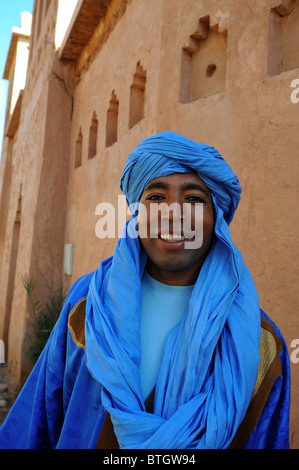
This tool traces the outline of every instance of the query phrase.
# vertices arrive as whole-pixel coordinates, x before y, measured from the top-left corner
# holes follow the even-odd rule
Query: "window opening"
[[[146,78],[146,72],[141,65],[139,61],[136,67],[136,71],[133,78],[133,82],[131,86],[130,95],[130,104],[129,125],[129,129],[136,125],[139,121],[143,119],[144,115],[145,92]]]
[[[117,140],[118,115],[119,102],[116,95],[114,91],[112,91],[111,99],[109,105],[109,107],[107,111],[106,128],[106,147],[108,147],[114,144]]]
[[[180,95],[180,102],[191,102],[225,90],[227,51],[227,30],[220,30],[218,24],[210,26],[210,16],[200,18],[196,31],[190,35],[188,45],[182,48]]]
[[[81,166],[82,162],[82,149],[83,137],[81,127],[80,127],[76,143],[75,152],[75,168],[77,168]]]
[[[95,112],[94,111],[93,115],[89,132],[89,141],[88,154],[88,158],[90,159],[95,157],[97,152],[97,140],[98,126],[98,122],[97,117]]]
[[[268,75],[277,75],[283,72],[294,69],[299,67],[299,50],[298,46],[299,40],[299,5],[294,0],[284,1],[276,7],[271,9],[269,17],[268,50]]]

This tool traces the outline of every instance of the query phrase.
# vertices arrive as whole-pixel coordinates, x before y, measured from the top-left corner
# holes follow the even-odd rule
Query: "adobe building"
[[[34,295],[41,301],[49,296],[47,286],[53,279],[53,285],[70,287],[78,277],[97,268],[100,262],[112,254],[121,227],[117,227],[115,239],[97,237],[96,228],[99,218],[98,203],[109,202],[115,205],[117,218],[120,174],[127,156],[141,139],[158,132],[172,130],[216,147],[238,175],[243,191],[240,205],[231,226],[232,236],[253,276],[260,296],[260,304],[282,331],[289,349],[292,375],[291,446],[299,447],[298,419],[299,415],[299,336],[297,271],[298,207],[297,185],[299,136],[298,127],[299,95],[299,0],[151,0],[130,0],[35,0],[31,32],[27,14],[22,16],[21,28],[14,29],[3,76],[10,82],[0,173],[0,337],[5,343],[10,376],[21,386],[32,366],[26,358],[28,320],[32,313],[22,281],[22,274],[32,275],[38,280]]]

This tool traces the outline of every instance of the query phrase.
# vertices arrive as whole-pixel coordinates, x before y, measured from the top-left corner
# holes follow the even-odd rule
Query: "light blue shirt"
[[[141,321],[140,331],[141,337],[141,363],[140,368],[141,386],[144,399],[146,399],[155,386],[163,355],[164,348],[168,334],[179,323],[182,318],[190,296],[194,286],[175,286],[164,284],[154,279],[145,270],[142,280],[142,298]]]

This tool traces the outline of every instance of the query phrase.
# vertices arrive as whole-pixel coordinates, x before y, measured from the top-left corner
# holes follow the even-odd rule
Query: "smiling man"
[[[241,190],[237,177],[214,147],[192,141],[172,132],[166,132],[144,139],[127,158],[120,184],[129,206],[137,208],[126,225],[112,257],[102,262],[96,271],[80,278],[71,289],[59,319],[43,352],[0,431],[0,448],[180,448],[184,449],[265,448],[288,448],[290,389],[288,354],[282,335],[274,324],[260,308],[258,295],[252,278],[230,236],[229,226],[239,202]],[[138,227],[140,237],[132,236],[132,220]]]

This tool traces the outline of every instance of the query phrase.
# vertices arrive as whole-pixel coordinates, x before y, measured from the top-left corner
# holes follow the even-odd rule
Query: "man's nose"
[[[181,219],[182,215],[182,208],[180,203],[176,200],[175,200],[168,204],[168,208],[169,218],[170,220],[174,220]]]
[[[180,231],[184,217],[182,204],[181,204],[175,199],[171,200],[173,201],[168,201],[168,202],[164,207],[161,213],[162,223],[163,225],[163,222],[167,223],[174,229],[176,229]]]

